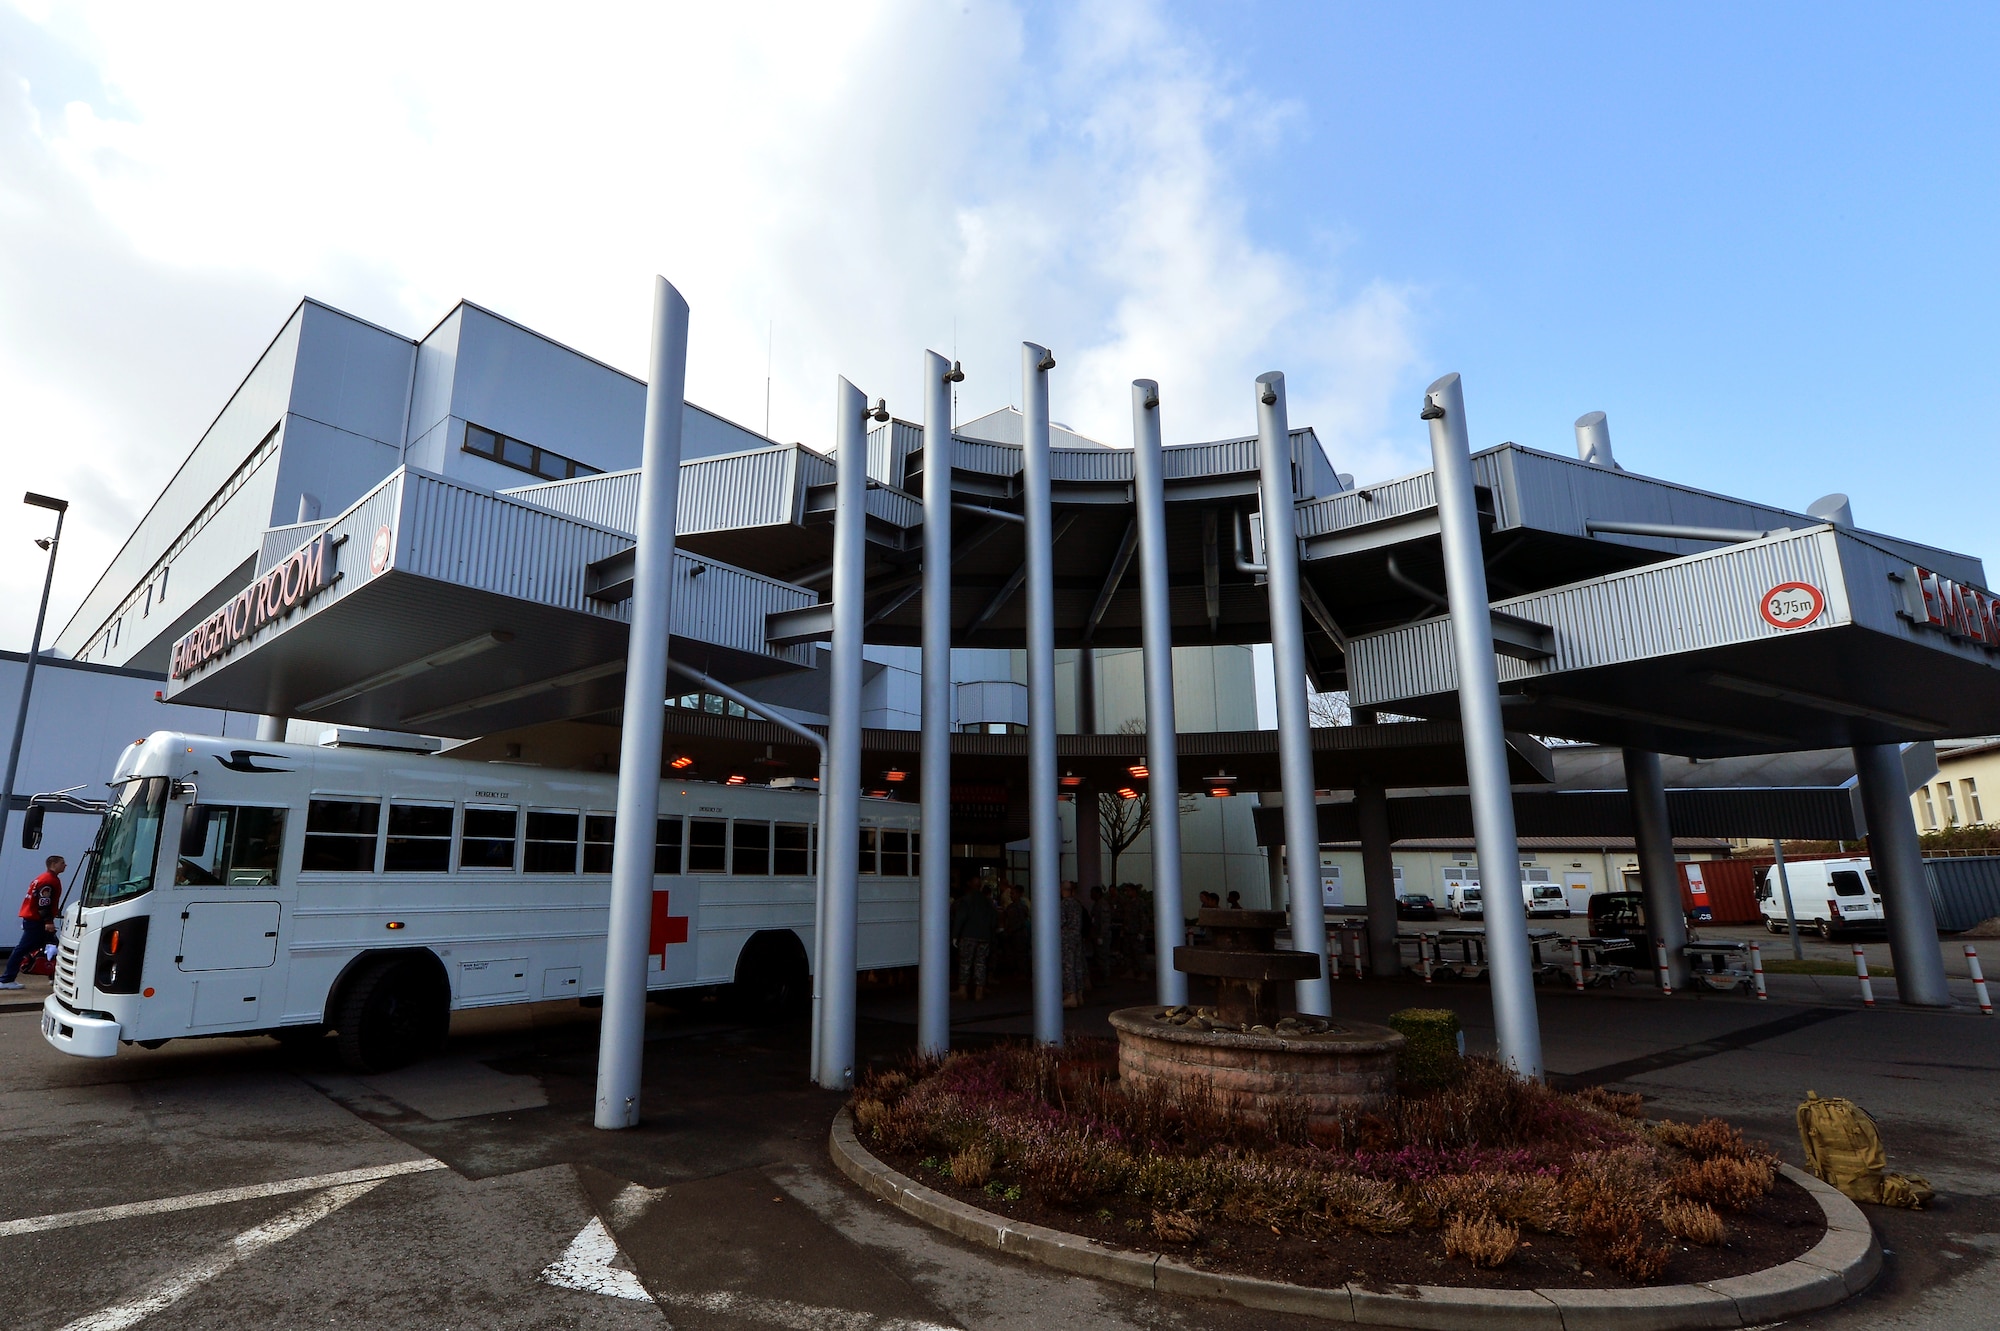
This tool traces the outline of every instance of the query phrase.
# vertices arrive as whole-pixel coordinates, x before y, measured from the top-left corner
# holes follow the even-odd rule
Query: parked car
[[[1823,938],[1832,938],[1835,934],[1883,929],[1887,926],[1880,893],[1870,861],[1864,857],[1788,863],[1786,867],[1794,916],[1801,930],[1815,931]],[[1774,869],[1765,869],[1755,892],[1767,930],[1773,933],[1787,933],[1784,895]]]
[[[1447,907],[1461,919],[1483,919],[1483,903],[1480,886],[1476,883],[1454,883],[1449,887]]]
[[[1643,892],[1621,891],[1596,894],[1590,898],[1587,913],[1590,935],[1610,939],[1624,938],[1631,942],[1642,961],[1635,964],[1651,966],[1653,958],[1653,935]],[[1690,940],[1696,939],[1692,919],[1684,915]]]
[[[1413,893],[1397,898],[1397,914],[1399,919],[1418,920],[1437,920],[1439,916],[1435,903],[1429,895]]]
[[[1561,885],[1550,882],[1523,883],[1524,902],[1528,916],[1571,918],[1573,911]]]

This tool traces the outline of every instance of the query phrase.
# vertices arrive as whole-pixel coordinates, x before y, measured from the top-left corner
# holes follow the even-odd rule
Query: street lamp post
[[[47,568],[22,686],[4,779],[4,788],[0,790],[0,845],[4,845],[4,840],[10,816],[18,765],[39,654],[42,633],[64,518],[68,507],[68,501],[28,492],[23,499],[26,504],[54,511],[57,515],[55,531],[51,537],[38,539],[36,543],[48,552]]]

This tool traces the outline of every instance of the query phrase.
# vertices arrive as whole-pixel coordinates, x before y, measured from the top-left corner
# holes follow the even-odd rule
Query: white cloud
[[[1267,101],[1149,4],[1106,0],[1037,29],[1011,6],[979,0],[953,7],[913,2],[862,6],[577,10],[376,6],[112,7],[1,15],[0,86],[0,437],[17,474],[77,501],[78,538],[64,554],[57,624],[301,294],[415,334],[463,295],[629,369],[643,365],[650,273],[666,272],[694,306],[689,395],[754,427],[764,423],[766,333],[774,327],[772,433],[823,442],[836,372],[914,415],[919,351],[958,347],[966,416],[1017,400],[1020,339],[1056,348],[1055,414],[1088,434],[1123,443],[1132,377],[1161,380],[1170,439],[1248,432],[1255,373],[1288,370],[1295,421],[1316,423],[1344,470],[1387,470],[1389,394],[1412,377],[1414,316],[1405,290],[1341,275],[1331,253],[1285,254],[1255,238],[1256,181],[1302,165],[1286,153],[1287,106]],[[0,640],[25,645],[27,561],[0,557]]]

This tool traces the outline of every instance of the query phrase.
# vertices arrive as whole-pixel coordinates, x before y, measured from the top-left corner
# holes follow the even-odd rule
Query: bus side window
[[[905,829],[883,828],[880,833],[880,873],[885,876],[904,877],[909,875],[909,832]]]
[[[727,840],[728,824],[726,820],[691,818],[688,822],[687,872],[691,874],[724,874],[728,872],[727,859]]]
[[[877,851],[878,829],[865,826],[859,829],[859,873],[868,875],[877,874]]]
[[[773,873],[777,875],[799,877],[808,876],[811,872],[809,848],[809,828],[807,824],[791,823],[777,823],[774,830],[774,856]]]
[[[253,806],[193,805],[184,817],[175,878],[176,886],[275,886],[281,859],[285,810]]]
[[[511,870],[514,866],[518,811],[512,808],[468,806],[465,810],[459,863],[461,868]]]
[[[384,872],[449,873],[454,810],[448,805],[393,804],[389,806],[384,864]]]
[[[523,866],[525,872],[573,874],[578,870],[578,841],[579,815],[572,812],[529,811],[526,818],[526,841]]]
[[[658,875],[679,875],[682,871],[682,856],[684,820],[679,816],[659,818],[657,825],[654,873]]]
[[[608,874],[612,871],[615,834],[615,816],[588,813],[584,819],[583,874]]]
[[[739,819],[734,822],[733,836],[732,873],[736,875],[748,875],[765,876],[771,874],[771,823]]]
[[[377,839],[381,818],[381,803],[375,800],[316,799],[309,800],[302,863],[303,871],[373,872],[375,866]]]

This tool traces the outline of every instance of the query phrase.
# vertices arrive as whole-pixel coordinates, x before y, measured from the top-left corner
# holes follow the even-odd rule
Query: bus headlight
[[[95,988],[103,993],[130,994],[139,990],[149,923],[149,916],[128,917],[100,930],[95,973]]]

